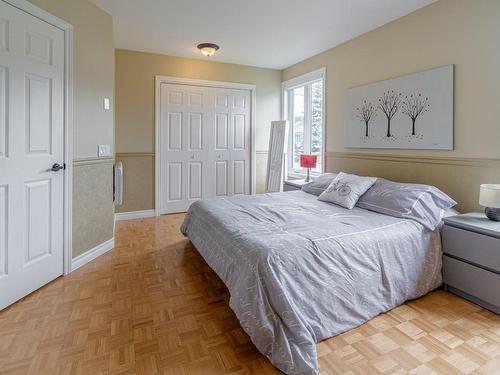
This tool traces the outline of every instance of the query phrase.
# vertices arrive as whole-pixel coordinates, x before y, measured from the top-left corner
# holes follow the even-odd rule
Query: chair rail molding
[[[117,152],[115,156],[116,158],[133,157],[154,157],[156,153],[152,152]]]
[[[453,157],[431,156],[397,155],[370,153],[338,152],[327,152],[327,159],[343,158],[344,159],[357,159],[372,160],[411,163],[434,164],[478,167],[489,168],[500,168],[500,159],[461,157]]]

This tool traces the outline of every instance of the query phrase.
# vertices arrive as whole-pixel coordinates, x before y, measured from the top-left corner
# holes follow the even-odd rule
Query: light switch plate
[[[101,157],[106,157],[111,156],[111,145],[99,145],[98,148],[98,156]]]
[[[109,110],[110,108],[110,98],[106,97],[105,97],[103,101],[104,106],[104,110]]]

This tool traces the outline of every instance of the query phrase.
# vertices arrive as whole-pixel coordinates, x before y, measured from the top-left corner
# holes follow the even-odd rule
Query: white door
[[[186,211],[190,204],[197,200],[210,197],[250,193],[251,150],[250,107],[250,90],[224,89],[220,88],[162,83],[160,87],[159,113],[160,171],[160,214]]]
[[[215,148],[212,157],[214,177],[212,184],[215,188],[214,196],[218,196],[246,194],[250,194],[251,148],[250,107],[250,90],[236,90],[214,89],[215,102],[215,130],[214,128]]]
[[[0,310],[62,274],[63,270],[63,171],[47,171],[56,163],[63,164],[64,136],[63,120],[64,50],[64,32],[0,0]]]

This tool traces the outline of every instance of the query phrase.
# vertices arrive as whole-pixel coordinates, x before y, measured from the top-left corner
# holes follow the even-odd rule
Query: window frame
[[[286,81],[282,82],[282,119],[288,121],[289,127],[285,161],[286,161],[285,169],[288,177],[297,178],[302,178],[306,176],[306,171],[302,169],[298,170],[293,168],[293,133],[292,129],[293,121],[293,95],[291,95],[293,89],[303,86],[305,86],[304,95],[304,145],[310,144],[312,100],[311,95],[311,83],[318,81],[322,81],[322,106],[321,110],[322,114],[322,136],[321,143],[322,151],[320,156],[321,160],[321,172],[315,172],[311,171],[311,176],[317,176],[325,172],[326,151],[325,153],[326,142],[326,67],[318,69]]]

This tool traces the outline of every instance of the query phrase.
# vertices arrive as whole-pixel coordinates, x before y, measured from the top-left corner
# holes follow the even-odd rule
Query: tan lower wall
[[[500,183],[500,159],[456,158],[447,157],[403,156],[380,154],[329,152],[326,157],[326,165],[327,171],[343,171],[363,175],[369,175],[387,178],[395,181],[421,183],[435,185],[459,202],[457,207],[461,212],[483,210],[478,203],[479,184],[484,183]],[[154,153],[128,153],[116,155],[116,161],[122,161],[124,168],[124,198],[123,205],[116,208],[116,212],[128,212],[154,209]],[[265,189],[265,176],[267,165],[267,151],[257,151],[256,156],[257,182],[256,187],[257,193],[263,193]]]
[[[117,162],[121,161],[123,165],[124,178],[123,205],[116,207],[116,212],[126,212],[147,210],[154,209],[154,153],[119,153],[115,155]]]
[[[116,212],[128,212],[154,209],[155,184],[154,169],[154,153],[118,153],[116,156],[116,162],[121,161],[124,169],[124,190],[123,205],[116,207]],[[256,151],[256,168],[257,172],[256,185],[256,189],[257,193],[263,193],[265,189],[265,183],[267,163],[267,151]]]
[[[370,175],[402,182],[424,183],[434,185],[442,190],[459,202],[457,207],[461,212],[483,210],[478,203],[479,185],[483,183],[500,183],[500,159],[458,158],[444,157],[404,156],[380,154],[329,152],[326,157],[326,171],[343,171],[363,175]],[[116,154],[116,160],[124,163],[124,204],[117,208],[116,212],[127,212],[154,209],[154,154]],[[256,157],[257,181],[257,193],[263,193],[265,189],[265,177],[267,165],[267,151],[257,151]]]
[[[100,244],[110,239],[114,236],[114,228],[113,183],[113,159],[89,159],[87,160],[76,160],[73,165],[73,258],[78,256]]]
[[[479,194],[479,184],[484,183],[500,183],[500,159],[459,158],[414,156],[413,157],[379,154],[328,152],[326,162],[327,171],[345,171],[351,173],[381,177],[396,181],[428,184],[436,186],[449,195],[458,202],[457,209],[462,212],[475,211],[481,211],[485,209],[478,204]]]

